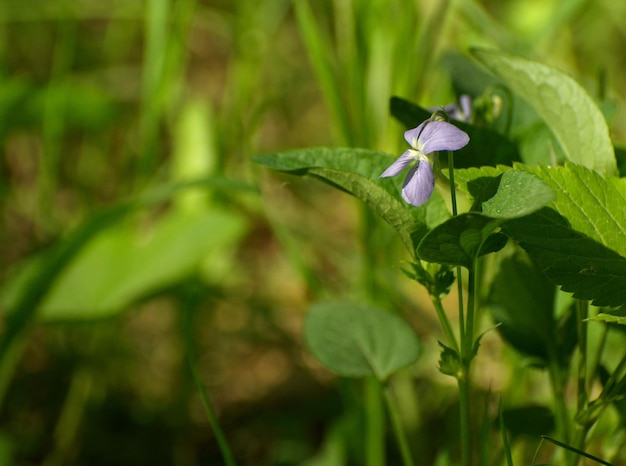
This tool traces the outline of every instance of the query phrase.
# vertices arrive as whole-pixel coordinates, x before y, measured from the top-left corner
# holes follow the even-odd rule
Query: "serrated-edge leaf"
[[[568,159],[576,163],[605,174],[613,175],[617,173],[617,166],[607,124],[600,110],[586,92],[574,79],[552,67],[532,60],[494,50],[473,49],[472,54],[495,75],[501,79],[517,94],[528,102],[546,122],[561,145]]]
[[[574,297],[587,300],[598,306],[617,306],[626,302],[626,259],[604,245],[573,229],[569,226],[566,219],[550,208],[546,208],[521,219],[513,219],[503,224],[503,230],[526,250],[532,259],[541,269],[546,276],[565,291],[573,293]]]
[[[613,250],[622,256],[626,258],[626,179],[611,177],[605,177],[587,168],[567,162],[564,166],[554,167],[545,166],[533,167],[522,165],[516,165],[517,168],[531,172],[548,184],[556,192],[556,197],[552,204],[556,211],[568,220],[572,228]]]

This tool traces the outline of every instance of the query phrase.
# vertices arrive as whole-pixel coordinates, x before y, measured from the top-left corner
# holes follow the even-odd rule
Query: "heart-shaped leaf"
[[[420,345],[415,333],[405,321],[390,312],[361,303],[349,302],[329,302],[312,305],[305,322],[304,333],[305,342],[313,355],[326,367],[340,376],[357,377],[373,376],[383,381],[395,372],[415,362],[420,355]]]

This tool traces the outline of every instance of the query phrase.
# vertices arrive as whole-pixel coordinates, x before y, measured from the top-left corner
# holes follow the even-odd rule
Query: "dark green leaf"
[[[560,285],[564,291],[572,292],[575,298],[592,300],[594,305],[603,306],[617,306],[626,302],[626,259],[615,252],[581,233],[572,229],[566,220],[552,209],[545,208],[524,218],[507,221],[503,226],[504,232],[520,244],[528,253],[544,274],[556,284]]]
[[[515,408],[503,409],[502,414],[504,424],[510,433],[512,442],[518,437],[523,435],[536,436],[548,433],[553,431],[555,427],[555,422],[554,417],[550,409],[543,406],[532,405]]]
[[[494,278],[487,299],[488,304],[495,322],[500,324],[498,330],[509,344],[522,353],[538,358],[547,366],[550,354],[556,354],[556,323],[554,319],[554,311],[555,287],[546,280],[544,276],[533,264],[517,255],[513,255],[500,261],[494,273]]]
[[[471,269],[474,259],[480,255],[482,246],[503,221],[499,219],[495,219],[476,213],[465,213],[452,218],[430,231],[424,238],[418,248],[418,257],[425,261],[451,265],[460,265]],[[487,252],[491,252],[491,248],[487,248]]]

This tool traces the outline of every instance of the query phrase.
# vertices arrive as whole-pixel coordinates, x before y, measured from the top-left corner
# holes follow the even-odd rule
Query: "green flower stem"
[[[577,418],[587,411],[589,401],[587,390],[587,324],[585,320],[588,316],[588,302],[581,300],[576,300],[576,314],[578,341],[579,355],[577,381]],[[576,424],[572,440],[573,447],[583,451],[589,428],[595,423],[595,419],[582,420]],[[576,466],[579,460],[579,456],[575,454],[568,454],[568,463],[572,466]]]
[[[385,444],[384,440],[385,436],[384,410],[382,400],[383,396],[381,386],[379,381],[373,377],[368,377],[364,382],[365,395],[366,427],[365,441],[366,466],[383,466],[385,463]]]
[[[405,432],[403,428],[395,400],[388,385],[386,383],[383,387],[384,396],[389,413],[394,433],[401,455],[404,466],[412,466],[416,463],[414,463]]]
[[[461,457],[461,466],[471,466],[471,424],[470,401],[469,363],[464,363],[462,372],[457,375],[457,380],[459,392],[460,435]]]
[[[464,311],[462,273],[461,267],[457,265],[457,280],[459,308],[460,345],[461,371],[457,376],[459,393],[460,427],[461,466],[471,466],[472,459],[471,441],[470,376],[471,362],[474,356],[473,352],[476,291],[476,271],[477,261],[475,259],[469,272],[467,307],[467,316]],[[448,163],[451,201],[453,216],[458,215],[454,175],[454,162],[452,152],[448,150]]]
[[[588,402],[587,385],[587,324],[585,320],[588,316],[588,308],[587,301],[577,300],[576,304],[577,320],[578,343],[580,356],[579,360],[578,377],[577,411],[580,413],[585,409]]]
[[[463,297],[462,270],[460,266],[456,266],[456,271],[457,281],[458,303],[459,320],[460,332],[461,346],[464,346],[465,326],[464,306]],[[452,210],[453,216],[458,215],[458,211],[456,199],[456,194],[454,176],[454,161],[452,151],[447,151],[450,189]]]
[[[471,363],[474,356],[474,336],[476,289],[476,266],[477,260],[474,260],[472,267],[469,271],[468,278],[467,314],[465,318],[464,332],[461,336],[461,354],[460,352],[462,370],[457,376],[459,392],[460,422],[461,460],[461,466],[470,466],[472,454],[471,447],[471,402],[470,398],[471,390],[470,378],[471,370]]]

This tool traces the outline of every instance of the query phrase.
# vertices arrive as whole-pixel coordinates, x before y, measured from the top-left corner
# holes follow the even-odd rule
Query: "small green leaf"
[[[551,67],[538,62],[494,50],[474,49],[471,53],[495,75],[501,79],[517,94],[528,102],[546,122],[564,150],[566,157],[571,161],[602,173],[613,175],[618,173],[613,147],[609,135],[608,126],[600,110],[581,86],[569,76]]]
[[[353,377],[363,377],[373,375],[383,381],[395,372],[415,362],[420,355],[420,346],[414,331],[404,320],[389,312],[362,303],[346,302],[329,302],[312,305],[305,322],[304,337],[308,348],[320,363],[340,376]]]
[[[421,242],[418,248],[418,257],[425,261],[451,265],[460,265],[471,269],[474,259],[480,255],[482,246],[503,221],[499,219],[495,219],[476,213],[464,213],[452,218],[430,231]]]
[[[438,343],[441,348],[439,363],[439,369],[441,373],[457,378],[456,377],[463,373],[463,366],[460,355],[453,349],[447,346],[441,342]]]
[[[355,196],[367,204],[386,221],[396,229],[408,250],[413,254],[417,245],[429,229],[439,224],[449,217],[444,201],[436,192],[426,204],[417,208],[410,206],[401,200],[400,195],[403,176],[382,179],[378,177],[394,160],[393,156],[379,152],[360,149],[338,148],[311,148],[253,157],[254,161],[272,169],[301,176],[306,175],[318,178]]]

